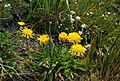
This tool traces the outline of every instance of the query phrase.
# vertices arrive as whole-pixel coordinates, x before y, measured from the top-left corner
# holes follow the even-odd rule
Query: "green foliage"
[[[29,60],[27,65],[29,65],[30,69],[41,73],[41,77],[43,77],[39,80],[43,81],[48,80],[52,81],[55,80],[73,80],[76,75],[79,76],[77,72],[72,72],[75,70],[83,71],[83,72],[87,71],[86,63],[82,62],[82,59],[81,62],[79,62],[75,59],[72,59],[74,58],[70,56],[68,52],[67,47],[66,47],[63,49],[60,48],[62,47],[58,48],[57,45],[55,48],[50,42],[50,45],[48,46],[43,46],[41,52],[35,53],[29,53],[29,52],[27,53],[28,57]],[[36,76],[40,76],[38,75],[40,74],[36,75]],[[84,58],[83,60],[85,61]]]
[[[14,41],[13,40],[13,36],[12,38],[13,33],[9,31],[4,30],[6,29],[0,28],[0,68],[1,74],[0,72],[1,81],[3,77],[3,81],[5,77],[7,79],[9,77],[13,78],[12,77],[13,74],[17,74],[17,71],[13,68],[16,68],[16,64],[15,59],[17,59],[17,55],[18,56],[15,50],[15,45],[16,45]]]
[[[0,31],[0,57],[6,59],[6,60],[12,58],[12,56],[14,52],[14,43],[16,42],[12,42],[12,33],[1,28]]]
[[[29,79],[31,81],[119,81],[120,79],[120,15],[120,9],[119,0],[62,0],[5,0],[0,2],[0,58],[0,80],[6,81],[15,80],[25,81]],[[58,34],[63,31],[67,33],[74,31],[76,32],[83,31],[81,36],[83,39],[81,44],[85,46],[88,44],[92,45],[86,49],[86,55],[82,58],[78,57],[74,57],[69,54],[69,51],[71,44],[65,43],[59,43],[58,38]],[[39,45],[35,35],[33,39],[26,39],[19,36],[17,21],[24,21],[27,27],[32,29],[36,33],[42,34],[44,33],[49,34],[50,38],[50,42],[46,45]],[[8,31],[2,27],[8,28],[9,29],[11,27],[16,30]],[[77,19],[78,16],[81,19]]]

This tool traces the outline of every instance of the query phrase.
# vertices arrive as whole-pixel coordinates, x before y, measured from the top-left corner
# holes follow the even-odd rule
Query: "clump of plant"
[[[0,73],[2,74],[1,79],[4,80],[6,79],[5,76],[10,76],[6,78],[9,80],[10,80],[9,78],[17,79],[14,77],[18,77],[21,80],[26,80],[26,77],[24,76],[33,77],[29,79],[35,80],[39,80],[37,79],[44,80],[51,80],[49,81],[58,80],[73,80],[78,76],[79,76],[77,72],[74,71],[78,70],[80,72],[84,72],[88,70],[85,62],[84,64],[83,61],[86,61],[84,56],[85,52],[85,48],[81,45],[77,44],[80,43],[82,39],[80,35],[77,33],[76,32],[70,33],[68,35],[64,32],[66,35],[65,37],[61,32],[58,37],[59,41],[63,42],[64,43],[59,46],[57,46],[54,41],[53,43],[50,39],[52,38],[50,36],[46,34],[40,35],[35,34],[32,29],[28,28],[25,24],[24,22],[18,22],[19,26],[20,26],[20,30],[17,31],[17,37],[15,38],[11,36],[16,36],[12,34],[14,33],[8,33],[8,38],[10,38],[6,40],[10,41],[5,43],[7,45],[9,45],[10,43],[11,47],[10,50],[8,50],[10,56],[9,56],[7,62],[13,62],[14,64],[14,66],[13,66],[6,64],[4,66],[5,61],[7,58],[4,57],[5,55],[5,53],[2,54],[3,57],[2,57],[1,57],[3,64],[1,64],[2,68],[0,69],[4,72]],[[80,61],[78,58],[78,62],[75,58],[76,57],[80,57]],[[4,50],[5,50],[7,54],[7,50],[6,47]],[[8,71],[15,71],[12,73]],[[72,44],[76,44],[75,45],[71,46]],[[4,31],[5,33],[9,31]],[[79,47],[80,47],[78,50],[76,49]],[[12,58],[12,61],[9,61],[9,59],[11,60]],[[5,35],[2,32],[3,36]],[[74,35],[77,35],[75,38]],[[14,41],[12,40],[13,38],[14,40]],[[14,48],[14,49],[11,48],[15,47]],[[36,74],[35,75],[35,76],[32,75]],[[68,42],[68,46],[67,44]],[[13,52],[10,52],[11,51]],[[6,70],[7,69],[9,70]],[[41,77],[38,77],[39,76]]]
[[[77,43],[81,42],[81,38],[82,39],[79,34],[75,32],[69,34],[73,34],[72,36],[68,34],[68,37],[65,32],[60,34],[59,34],[58,38],[60,41],[65,43],[67,40],[72,43],[74,44],[78,44],[78,46],[80,46],[77,51],[77,45],[73,46],[72,46],[70,51],[70,47],[63,44],[64,45],[59,46],[55,45],[50,39],[51,38],[50,36],[45,34],[41,35],[40,34],[37,38],[39,45],[39,47],[40,51],[34,52],[26,51],[27,57],[24,57],[28,59],[27,64],[31,71],[36,72],[34,71],[40,72],[35,76],[37,77],[41,75],[41,80],[73,80],[75,76],[79,76],[77,75],[77,71],[75,74],[74,70],[79,70],[81,72],[87,71],[86,63],[81,62],[84,60],[85,62],[84,58],[78,61],[75,59],[73,59],[74,56],[83,57],[85,53],[85,48]],[[33,34],[32,32],[27,32],[33,30],[29,29],[23,27],[23,29],[21,31],[22,36],[27,38],[27,40],[31,40],[30,39]],[[35,33],[34,36],[31,38],[36,40],[35,37],[36,39]],[[70,53],[74,55],[73,56],[71,55],[70,54]],[[77,35],[75,38],[74,35]]]

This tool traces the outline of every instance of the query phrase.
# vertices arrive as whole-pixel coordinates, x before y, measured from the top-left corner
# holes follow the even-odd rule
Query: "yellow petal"
[[[23,22],[18,22],[18,24],[22,26],[26,24]]]

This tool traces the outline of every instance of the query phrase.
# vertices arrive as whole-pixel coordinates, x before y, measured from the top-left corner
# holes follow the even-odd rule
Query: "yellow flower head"
[[[81,37],[78,33],[74,32],[70,33],[69,32],[67,39],[69,42],[76,44],[80,42],[81,42],[82,38]]]
[[[17,23],[21,26],[25,25],[25,23],[23,22],[19,22]]]
[[[33,38],[33,31],[32,30],[27,28],[28,27],[25,27],[22,29],[21,30],[22,37],[31,38]]]
[[[40,44],[46,44],[49,40],[49,36],[45,34],[41,35],[36,39],[40,41]]]
[[[58,39],[61,41],[65,42],[67,38],[67,34],[65,32],[61,32],[59,35]]]
[[[74,55],[78,56],[83,57],[85,53],[85,49],[82,45],[78,44],[74,44],[76,45],[72,45],[70,51],[71,54]]]

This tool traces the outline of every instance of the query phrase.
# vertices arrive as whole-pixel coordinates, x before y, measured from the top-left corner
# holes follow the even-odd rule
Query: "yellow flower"
[[[58,39],[61,41],[65,42],[67,38],[67,34],[65,32],[61,32],[59,35]]]
[[[18,24],[22,26],[26,24],[23,22],[18,22]]]
[[[32,30],[27,28],[28,27],[25,27],[22,29],[21,30],[22,37],[31,38],[33,38],[33,31]]]
[[[85,49],[82,45],[78,44],[74,44],[76,45],[72,45],[70,51],[71,54],[74,55],[78,56],[83,57],[85,53]]]
[[[81,42],[82,38],[81,37],[78,33],[74,32],[70,33],[69,32],[67,39],[69,42],[76,44],[80,42]]]
[[[46,44],[49,40],[49,36],[45,34],[41,35],[36,39],[40,41],[40,44]]]

